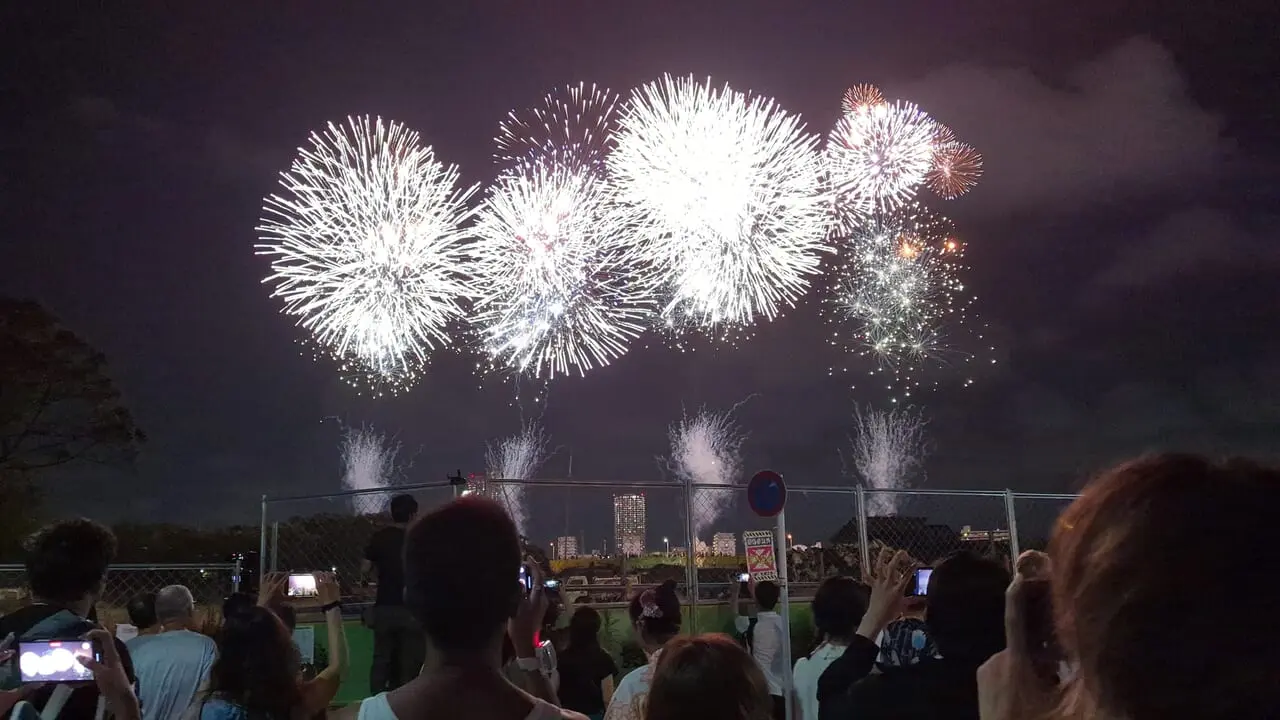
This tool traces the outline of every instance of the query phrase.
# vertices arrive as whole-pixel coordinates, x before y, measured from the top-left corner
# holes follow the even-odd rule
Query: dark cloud
[[[1060,78],[1047,80],[1026,69],[968,64],[952,65],[912,82],[886,88],[890,96],[908,98],[955,129],[959,136],[984,154],[985,175],[978,188],[962,201],[966,209],[989,213],[1074,206],[1082,201],[1114,198],[1119,194],[1185,184],[1218,170],[1233,146],[1221,135],[1221,120],[1193,102],[1170,52],[1149,39],[1133,38],[1094,59],[1066,69]]]

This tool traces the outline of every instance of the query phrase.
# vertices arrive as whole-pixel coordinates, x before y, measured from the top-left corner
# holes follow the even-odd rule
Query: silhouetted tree
[[[37,303],[0,296],[0,481],[9,483],[14,476],[24,480],[45,469],[77,461],[112,463],[131,461],[146,438],[121,400],[120,393],[108,375],[105,356],[69,330],[63,328],[55,316]]]

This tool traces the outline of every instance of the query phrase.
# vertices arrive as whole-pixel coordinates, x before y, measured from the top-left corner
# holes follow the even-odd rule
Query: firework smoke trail
[[[487,443],[485,452],[486,476],[489,482],[504,480],[532,480],[548,458],[547,437],[541,426],[535,423],[524,424],[519,434]],[[517,483],[497,483],[500,494],[499,500],[512,518],[521,534],[527,535],[528,511],[524,501],[525,485]]]
[[[908,409],[885,411],[855,406],[853,433],[850,438],[854,467],[866,490],[907,488],[921,469],[927,452],[924,430],[927,423],[918,413]],[[900,506],[901,495],[872,492],[867,499],[867,513],[873,516],[896,515]]]
[[[830,180],[837,204],[867,213],[894,209],[913,196],[933,166],[935,129],[936,123],[913,103],[894,102],[870,105],[859,111],[843,115],[829,135],[825,155]]]
[[[611,149],[620,97],[611,90],[581,83],[554,89],[545,95],[541,105],[521,111],[511,111],[499,127],[495,159],[504,172],[518,173],[540,164],[603,172],[605,157]]]
[[[291,168],[280,176],[285,195],[272,195],[265,200],[257,254],[272,256],[272,272],[264,281],[276,284],[272,295],[283,299],[285,312],[296,317],[330,356],[394,389],[413,385],[434,348],[448,345],[447,323],[462,316],[462,300],[472,295],[471,281],[466,272],[462,225],[472,214],[466,203],[476,188],[460,189],[458,168],[438,162],[431,147],[420,145],[419,136],[402,125],[365,116],[311,135],[309,149],[301,149]]]
[[[367,428],[350,428],[345,428],[340,446],[344,469],[343,484],[348,490],[368,490],[388,487],[393,484],[402,470],[395,461],[402,446],[397,442],[393,444],[382,434]],[[387,499],[374,496],[352,497],[353,506],[368,504],[366,498],[375,502],[374,512],[381,511]]]
[[[547,379],[575,372],[580,375],[622,356],[645,328],[655,305],[650,295],[632,278],[620,239],[626,237],[633,224],[630,214],[617,206],[607,182],[585,166],[571,167],[549,163],[533,163],[499,179],[491,189],[474,227],[475,241],[470,248],[479,294],[472,319],[492,365]]]
[[[891,214],[881,214],[846,224],[842,229],[848,233],[846,261],[835,272],[836,287],[825,312],[833,327],[832,344],[857,354],[874,354],[879,364],[878,372],[886,369],[898,376],[898,382],[909,387],[919,385],[913,374],[925,360],[955,352],[947,343],[949,332],[965,325],[973,299],[962,282],[964,247],[949,219],[931,212],[915,202]]]
[[[703,409],[691,417],[686,415],[669,429],[671,455],[666,464],[682,482],[731,486],[741,477],[742,469],[741,446],[746,438],[733,421],[733,411],[713,413]],[[692,507],[695,537],[707,530],[731,508],[738,494],[737,490],[694,489]],[[690,546],[696,545],[696,537],[690,539]]]
[[[700,83],[668,76],[635,90],[622,110],[615,148],[606,161],[621,202],[639,213],[632,255],[648,285],[663,297],[662,319],[680,318],[680,322],[714,333],[725,325],[748,325],[760,316],[771,320],[796,301],[819,271],[827,220],[818,139],[805,131],[798,117],[785,113],[774,101]]]

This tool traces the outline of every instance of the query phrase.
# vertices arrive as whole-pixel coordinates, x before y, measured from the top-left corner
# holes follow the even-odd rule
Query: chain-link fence
[[[98,617],[119,622],[124,619],[124,609],[130,599],[145,593],[152,593],[170,585],[184,585],[189,589],[198,605],[219,608],[224,598],[239,589],[241,570],[239,563],[223,564],[187,564],[117,564],[109,567],[97,605]],[[0,565],[0,614],[6,614],[29,603],[32,598],[23,565]]]
[[[458,491],[450,483],[442,482],[327,494],[273,498],[264,496],[261,508],[260,572],[335,572],[346,595],[357,594],[360,566],[370,539],[376,531],[392,523],[389,506],[392,496],[406,493],[417,500],[420,514],[450,501]]]

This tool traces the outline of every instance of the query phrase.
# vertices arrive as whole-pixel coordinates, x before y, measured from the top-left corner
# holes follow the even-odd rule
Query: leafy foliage
[[[115,463],[132,461],[145,438],[107,373],[106,357],[60,323],[56,317],[37,303],[0,296],[0,482],[6,485],[38,471],[76,461]]]

